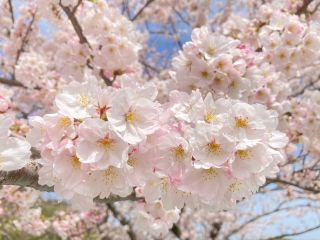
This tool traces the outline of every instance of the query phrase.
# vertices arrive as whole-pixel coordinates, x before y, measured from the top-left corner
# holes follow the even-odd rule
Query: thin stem
[[[131,21],[135,21],[143,12],[145,9],[146,8],[153,2],[156,0],[148,0],[142,8],[140,8],[140,9],[132,19],[131,17]]]

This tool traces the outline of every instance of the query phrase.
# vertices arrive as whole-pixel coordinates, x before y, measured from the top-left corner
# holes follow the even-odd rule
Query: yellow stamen
[[[76,156],[72,156],[71,159],[71,163],[74,168],[79,169],[81,165],[81,163],[78,157]]]
[[[232,80],[231,84],[229,85],[231,89],[232,88],[236,88],[237,84],[235,80]]]
[[[235,182],[235,183],[230,184],[228,188],[229,191],[233,193],[240,190],[240,186],[243,184],[239,182]]]
[[[173,148],[173,150],[174,154],[177,159],[183,159],[185,156],[185,152],[182,146],[183,145],[179,145],[178,147]]]
[[[112,182],[114,178],[115,178],[119,175],[118,174],[116,170],[116,168],[111,166],[112,167],[110,167],[106,170],[104,174],[105,174],[106,180],[108,182]]]
[[[238,150],[237,149],[236,154],[240,159],[245,159],[250,157],[251,153],[251,151],[249,150]]]
[[[136,161],[136,159],[132,157],[129,157],[128,161],[127,162],[128,165],[132,167],[135,165]]]
[[[70,119],[71,118],[65,117],[61,117],[58,122],[59,126],[61,126],[63,128],[69,127],[72,123]]]
[[[216,169],[212,168],[210,168],[208,169],[202,170],[203,175],[202,173],[202,175],[204,179],[204,180],[208,180],[213,179],[217,176],[218,173]]]
[[[79,98],[79,103],[81,107],[87,107],[89,105],[90,101],[89,97],[86,95],[80,95]]]
[[[111,148],[113,144],[113,140],[108,138],[103,138],[105,139],[100,139],[98,142],[98,144],[102,147],[107,150]]]
[[[169,180],[167,178],[163,178],[161,181],[161,188],[163,191],[167,191],[169,187]]]
[[[206,114],[204,119],[206,123],[212,123],[215,118],[215,115],[211,112],[210,112]]]
[[[208,79],[210,75],[208,71],[203,71],[202,70],[201,75],[204,79]]]
[[[136,117],[134,113],[135,112],[130,111],[126,113],[125,117],[126,121],[130,123],[134,123],[136,121]]]
[[[217,154],[219,151],[220,153],[220,144],[214,143],[216,142],[212,142],[208,144],[208,149],[210,153]]]
[[[218,69],[223,69],[225,66],[226,65],[225,62],[221,61],[219,61],[216,66]]]
[[[214,83],[217,85],[221,85],[222,83],[222,78],[220,77],[215,77],[214,79]]]
[[[237,128],[246,128],[248,125],[248,120],[247,118],[239,117],[235,117],[235,123]]]
[[[207,50],[207,54],[209,54],[211,56],[215,55],[216,51],[216,49],[212,47],[211,47]]]

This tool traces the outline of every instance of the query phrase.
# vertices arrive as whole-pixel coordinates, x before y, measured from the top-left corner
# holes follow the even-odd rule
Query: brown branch
[[[176,238],[181,239],[181,234],[182,234],[181,230],[178,225],[179,224],[173,224],[172,228],[170,230],[175,236]]]
[[[61,0],[59,1],[59,5],[63,10],[67,16],[71,23],[79,39],[79,42],[82,44],[87,44],[91,49],[91,46],[85,35],[84,36],[82,28],[81,26],[74,14],[75,11],[70,9],[69,7],[65,6],[62,5]]]
[[[82,2],[82,0],[79,0],[76,6],[71,10],[69,7],[65,6],[62,5],[61,0],[60,0],[59,5],[63,10],[67,16],[71,23],[79,39],[79,42],[82,44],[87,44],[90,49],[92,49],[92,48],[88,40],[84,34],[81,26],[75,15],[75,12]],[[102,69],[101,69],[99,73],[99,76],[103,79],[107,86],[112,86],[113,82],[112,80],[105,76]],[[89,60],[88,58],[87,64],[88,68],[93,69],[93,66],[90,65],[90,59],[92,60],[95,57],[91,55],[90,54],[90,58]]]
[[[298,15],[302,15],[300,14],[306,13],[308,6],[314,1],[312,0],[303,0],[303,4],[297,9],[296,14]]]
[[[265,239],[268,240],[275,240],[286,239],[287,237],[300,235],[308,232],[313,231],[317,229],[320,229],[320,225],[317,225],[317,226],[304,230],[299,232],[293,233],[284,234],[274,237]]]
[[[156,0],[148,0],[143,7],[142,6],[133,18],[131,18],[131,21],[135,21],[143,12],[145,9],[146,8],[153,2]]]
[[[173,20],[172,19],[170,20],[172,28],[174,35],[173,37],[177,44],[181,51],[183,49],[183,45],[180,38],[180,35],[177,30],[175,24]]]
[[[37,12],[32,13],[32,17],[27,29],[27,30],[23,38],[22,39],[21,47],[18,49],[17,54],[15,60],[15,65],[17,65],[21,55],[24,51],[25,45],[26,45],[28,41],[28,37],[32,30],[32,27],[35,21],[35,17],[36,13]],[[14,70],[13,76],[15,76],[15,67]]]
[[[140,63],[145,67],[152,70],[153,71],[157,73],[160,73],[160,70],[157,68],[151,65],[145,61],[144,60],[140,60]]]
[[[312,187],[303,186],[297,183],[288,181],[283,179],[277,178],[275,179],[267,179],[267,184],[272,183],[287,185],[296,187],[303,190],[311,192],[316,194],[320,193],[320,190]]]
[[[14,17],[14,13],[13,9],[12,2],[11,0],[8,0],[9,9],[11,16],[12,23],[16,22],[15,21]]]
[[[5,84],[9,86],[19,87],[26,88],[26,86],[25,86],[21,83],[18,81],[14,79],[10,80],[10,79],[0,77],[0,83]]]
[[[132,228],[130,221],[125,218],[116,208],[112,203],[107,203],[107,205],[109,209],[112,213],[115,218],[119,220],[119,222],[123,225],[127,225],[128,227],[127,232],[130,239],[133,240],[137,239],[135,234]]]
[[[0,185],[14,185],[24,187],[30,187],[40,191],[44,191],[51,192],[53,191],[53,187],[43,186],[38,183],[38,179],[39,177],[36,170],[34,166],[30,165],[26,167],[19,170],[6,172],[7,171],[0,171]]]
[[[78,8],[82,3],[82,0],[78,0],[78,2],[74,8],[72,9],[72,13],[75,14]]]
[[[308,89],[314,86],[314,84],[315,84],[320,81],[320,78],[315,81],[312,81],[301,88],[301,89],[290,95],[291,98],[294,97],[300,96],[301,95]]]
[[[109,78],[106,76],[104,74],[103,70],[101,69],[99,73],[99,75],[104,81],[107,86],[112,86],[112,85],[114,81]]]
[[[225,239],[229,239],[232,235],[236,234],[242,230],[247,226],[252,223],[259,220],[264,217],[269,216],[276,213],[286,211],[294,210],[300,208],[308,208],[311,206],[307,204],[305,205],[299,205],[292,207],[287,207],[281,208],[287,201],[280,203],[276,208],[271,211],[263,213],[259,215],[255,216],[243,223],[239,226],[231,231],[230,233],[225,236]],[[277,238],[273,238],[271,239],[275,239]]]

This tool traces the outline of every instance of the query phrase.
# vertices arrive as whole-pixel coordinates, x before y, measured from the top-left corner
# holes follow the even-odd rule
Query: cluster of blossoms
[[[199,89],[205,92],[212,91],[216,97],[227,96],[236,99],[240,99],[247,101],[250,94],[255,94],[253,90],[265,85],[261,71],[257,65],[261,61],[261,57],[250,49],[247,45],[243,44],[239,41],[234,39],[213,33],[206,27],[194,29],[192,33],[192,41],[185,44],[183,49],[173,61],[174,72],[172,74],[175,81],[174,88],[188,92],[195,89]]]
[[[144,36],[135,30],[134,25],[115,8],[110,6],[104,1],[83,1],[77,8],[75,16],[78,20],[81,31],[86,40],[79,41],[78,36],[74,31],[73,26],[69,21],[66,13],[62,10],[61,5],[70,11],[77,5],[78,1],[53,1],[46,1],[38,0],[33,4],[23,5],[19,10],[18,17],[13,25],[9,28],[10,32],[0,41],[4,51],[3,65],[5,72],[10,73],[7,77],[12,78],[26,87],[17,92],[15,99],[19,106],[20,110],[28,114],[41,114],[51,111],[52,103],[56,94],[63,85],[73,80],[80,81],[93,76],[102,77],[111,81],[123,74],[133,75],[140,80],[142,71],[138,58],[139,51],[142,47]],[[44,35],[43,28],[39,28],[38,22],[50,30],[50,36]],[[6,14],[10,17],[9,9],[5,8]]]
[[[232,15],[225,24],[221,27],[221,32],[226,35],[232,36],[242,41],[250,43],[258,51],[263,53],[265,58],[264,62],[269,62],[275,66],[276,70],[283,73],[281,77],[283,80],[292,78],[301,72],[304,67],[312,65],[319,59],[320,41],[319,33],[320,29],[317,21],[309,21],[305,17],[294,14],[282,1],[276,1],[269,4],[265,4],[261,6],[255,16],[254,20],[249,21],[245,18],[236,15]],[[292,10],[296,9],[304,1],[295,1],[296,5],[291,4]]]
[[[236,100],[221,98],[215,101],[210,93],[203,99],[200,91],[193,91],[191,95],[176,91],[171,92],[170,101],[161,105],[156,100],[157,90],[151,83],[139,87],[131,78],[122,78],[120,86],[103,89],[94,81],[81,83],[73,82],[64,88],[55,100],[57,112],[40,117],[32,117],[29,122],[33,127],[27,137],[34,147],[40,149],[42,158],[40,162],[42,167],[39,171],[39,183],[54,187],[55,191],[64,198],[72,201],[74,206],[82,208],[89,206],[95,197],[106,198],[112,194],[124,197],[135,191],[137,195],[145,198],[149,219],[154,219],[162,226],[170,227],[179,209],[186,205],[193,207],[206,207],[210,209],[226,209],[258,189],[265,181],[266,176],[272,176],[277,170],[277,164],[284,159],[279,149],[286,145],[287,139],[285,135],[277,131],[277,114],[258,104],[252,105]],[[164,210],[173,212],[160,214]]]
[[[304,67],[312,64],[319,58],[320,42],[319,34],[320,30],[318,23],[312,21],[308,23],[300,17],[280,10],[274,11],[273,7],[266,5],[260,8],[260,18],[256,19],[259,26],[257,40],[259,45],[263,50],[266,55],[268,60],[277,67],[277,69],[285,73],[286,78],[290,78],[290,76],[296,76],[296,73]]]
[[[310,151],[311,154],[315,156],[319,153],[318,145],[319,141],[318,136],[319,138],[319,110],[320,96],[318,92],[311,92],[307,91],[301,99],[292,99],[291,101],[287,101],[282,104],[282,108],[279,109],[279,112],[284,115],[281,120],[281,128],[287,131],[287,134],[290,139],[291,147],[288,149],[295,149],[300,147],[296,144],[302,144],[306,152]],[[292,150],[293,153],[296,150]]]
[[[63,15],[55,12],[60,8],[59,1],[49,1],[37,0],[37,4],[40,11],[41,16],[45,18],[49,11],[52,13],[52,23],[59,26],[59,31],[55,32],[55,41],[49,46],[43,46],[49,48],[50,52],[54,53],[54,61],[56,65],[56,71],[63,75],[64,78],[72,80],[84,79],[85,70],[92,69],[97,76],[102,75],[111,79],[123,74],[139,74],[140,68],[138,61],[138,53],[141,48],[142,35],[135,31],[134,25],[127,19],[115,8],[111,7],[104,1],[85,1],[77,7],[76,16],[82,29],[82,33],[86,39],[79,43],[78,38],[75,34],[72,25],[70,24],[61,28],[61,21],[65,19]],[[71,10],[77,5],[78,1],[61,1],[61,5]],[[59,60],[64,58],[64,62]]]

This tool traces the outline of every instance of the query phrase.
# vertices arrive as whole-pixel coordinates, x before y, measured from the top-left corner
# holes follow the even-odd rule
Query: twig
[[[26,88],[27,88],[27,87],[23,85],[23,84],[18,81],[14,79],[8,79],[0,77],[0,83],[5,84],[11,86]]]
[[[140,8],[140,9],[132,19],[131,17],[131,21],[135,21],[143,12],[145,9],[146,8],[153,2],[156,0],[148,0],[143,7]]]
[[[311,87],[316,83],[320,81],[320,79],[315,80],[317,81],[311,81],[311,82],[307,84],[302,88],[298,91],[290,95],[290,97],[296,97],[304,93],[305,91],[306,90]]]
[[[171,24],[174,35],[174,37],[173,35],[174,39],[178,45],[180,49],[181,51],[183,47],[183,45],[180,39],[180,35],[179,35],[175,25],[174,20],[173,22],[171,18]]]
[[[116,208],[112,203],[107,203],[107,205],[110,210],[115,218],[119,220],[119,222],[123,225],[127,225],[128,227],[127,234],[128,232],[129,237],[131,240],[135,240],[136,238],[136,236],[132,229],[131,224]]]
[[[173,224],[172,228],[169,230],[179,239],[181,239],[181,230],[177,224]]]
[[[283,234],[275,237],[265,239],[268,240],[274,240],[287,239],[287,237],[300,235],[308,232],[313,231],[317,229],[320,229],[320,225],[317,225],[317,226],[307,229],[306,230],[294,233]]]
[[[72,13],[75,14],[79,6],[81,5],[82,1],[83,0],[78,0],[78,1],[77,5],[73,8]]]
[[[15,65],[17,65],[18,61],[19,61],[20,57],[24,50],[24,48],[28,41],[28,37],[32,30],[32,27],[34,23],[35,19],[36,12],[35,11],[32,15],[32,17],[29,25],[28,26],[27,30],[23,38],[22,37],[22,41],[20,49],[18,49],[15,61]],[[14,70],[13,76],[15,76],[15,67]]]
[[[302,186],[297,183],[292,182],[285,180],[277,178],[275,179],[269,179],[267,180],[267,184],[270,183],[277,183],[287,185],[293,186],[306,191],[312,192],[317,194],[320,193],[320,190],[316,189],[317,188]]]
[[[84,36],[83,31],[80,24],[74,14],[74,13],[69,7],[65,6],[62,5],[61,0],[59,1],[59,5],[63,10],[72,24],[75,31],[79,39],[79,42],[82,44],[87,44],[91,49],[91,46],[85,35]]]
[[[12,2],[11,0],[8,0],[9,8],[9,9],[11,16],[12,23],[16,22],[15,21],[14,17],[14,13],[13,9]]]
[[[302,5],[300,5],[302,6],[298,8],[296,12],[297,15],[300,15],[306,12],[308,7],[313,1],[314,0],[304,0]]]

